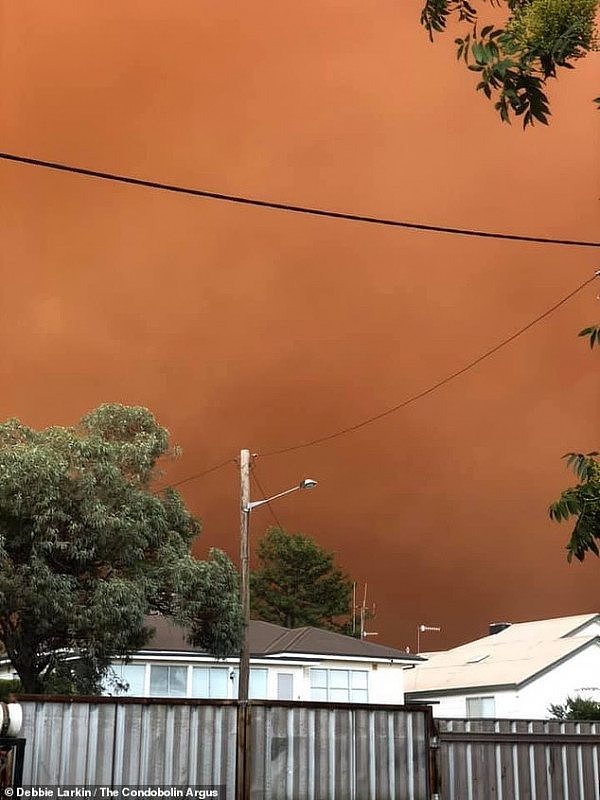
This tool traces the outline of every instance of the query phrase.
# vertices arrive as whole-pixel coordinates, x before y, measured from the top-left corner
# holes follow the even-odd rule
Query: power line
[[[251,461],[250,468],[250,472],[251,476],[255,482],[263,498],[268,497],[268,493],[263,489],[256,473],[255,468]],[[270,502],[266,504],[276,524],[279,529],[284,530],[284,528],[272,507]]]
[[[0,159],[65,172],[111,181],[176,193],[240,204],[302,214],[378,225],[472,237],[582,247],[600,248],[600,242],[535,236],[493,232],[420,223],[315,208],[270,201],[244,196],[232,195],[153,181],[112,173],[78,167],[63,163],[53,162],[7,153],[0,152]]]
[[[262,457],[278,455],[318,445],[358,430],[371,424],[423,398],[467,372],[512,342],[567,302],[584,288],[594,281],[600,274],[600,270],[555,304],[517,331],[464,366],[425,389],[407,398],[394,406],[351,426],[347,427],[308,441],[283,448],[261,453]]]
[[[312,440],[283,448],[269,451],[259,454],[263,457],[275,456],[305,448],[315,446],[358,430],[406,407],[434,392],[458,377],[464,374],[503,348],[565,304],[592,282],[600,275],[600,269],[593,275],[556,303],[517,331],[464,366],[445,377],[424,390],[407,398],[394,406],[353,425]],[[173,488],[202,477],[230,464],[236,464],[236,458],[228,458],[199,473],[194,474],[168,486]],[[253,466],[251,464],[251,474],[263,496],[267,496],[259,481]],[[268,506],[278,527],[283,527],[277,517],[270,504]]]
[[[164,488],[174,488],[196,479],[203,477],[226,466],[231,463],[236,464],[236,458],[228,458],[199,473],[197,473],[172,484],[168,484]]]

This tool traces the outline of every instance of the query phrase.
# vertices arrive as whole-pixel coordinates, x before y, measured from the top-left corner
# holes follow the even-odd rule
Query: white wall
[[[372,666],[369,676],[369,701],[374,704],[378,703],[383,704],[404,704],[404,669],[402,665],[394,664],[378,664]]]
[[[546,673],[516,691],[511,690],[497,691],[474,690],[465,694],[444,696],[431,694],[427,699],[440,701],[433,708],[434,717],[466,717],[466,701],[468,697],[494,696],[495,702],[495,717],[500,718],[525,719],[543,719],[551,716],[548,710],[550,704],[564,704],[568,696],[582,695],[600,701],[600,644],[593,643]]]
[[[268,694],[266,699],[276,699],[278,687],[278,674],[283,673],[292,674],[293,678],[293,700],[301,700],[304,692],[305,675],[304,677],[305,667],[299,666],[277,665],[279,666],[269,665],[268,669],[267,688]]]
[[[521,689],[519,693],[515,695],[514,702],[517,709],[522,707],[530,709],[535,712],[530,716],[535,717],[549,717],[548,708],[549,704],[563,704],[568,696],[583,695],[592,699],[600,700],[600,645],[593,643],[541,677]]]

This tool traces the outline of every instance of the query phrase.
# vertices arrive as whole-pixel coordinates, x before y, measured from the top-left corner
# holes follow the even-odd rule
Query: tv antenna
[[[365,580],[363,592],[363,598],[359,609],[357,605],[357,589],[356,582],[353,583],[353,619],[352,634],[356,637],[357,629],[357,616],[358,616],[360,640],[372,636],[378,636],[378,632],[374,632],[366,631],[366,621],[375,617],[376,607],[375,602],[369,607],[367,603],[368,582]]]
[[[429,632],[441,632],[441,626],[430,626],[423,624],[419,624],[417,627],[417,655],[420,654],[420,637],[422,633]]]

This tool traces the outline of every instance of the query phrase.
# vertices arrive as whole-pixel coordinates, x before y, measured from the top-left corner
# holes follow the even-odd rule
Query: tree
[[[421,15],[421,22],[433,41],[434,34],[445,31],[450,20],[454,19],[465,26],[462,35],[456,38],[457,56],[480,78],[475,88],[492,101],[503,122],[510,122],[511,114],[522,118],[524,127],[537,121],[547,125],[550,113],[546,89],[549,79],[557,77],[559,69],[571,69],[576,61],[597,47],[595,20],[599,4],[598,0],[490,0],[490,6],[506,7],[509,14],[502,28],[490,23],[481,27],[478,10],[470,0],[426,0]]]
[[[580,561],[584,560],[587,553],[591,552],[599,557],[600,551],[597,543],[600,537],[600,453],[593,451],[586,453],[567,453],[563,457],[578,479],[577,484],[564,490],[558,499],[549,506],[549,517],[559,523],[575,516],[576,521],[567,546],[567,559],[571,563],[573,556]],[[600,326],[594,325],[581,330],[578,335],[588,339],[591,349],[600,344]]]
[[[85,415],[76,427],[51,427],[38,432],[13,419],[0,425],[0,638],[26,692],[63,691],[97,693],[114,657],[125,658],[149,640],[150,632],[144,626],[144,615],[155,609],[190,629],[191,640],[217,656],[229,655],[238,647],[241,629],[237,574],[225,554],[213,550],[209,561],[196,561],[190,554],[191,544],[200,531],[200,523],[190,514],[177,492],[167,489],[157,495],[150,490],[158,459],[170,454],[168,434],[145,408],[106,404]]]
[[[351,611],[352,581],[334,564],[334,557],[308,537],[299,533],[291,534],[280,528],[274,527],[269,529],[258,545],[257,554],[260,565],[256,571],[252,571],[250,579],[251,597],[251,608],[255,616],[260,619],[289,627],[312,626],[340,631],[344,629]]]
[[[577,484],[564,490],[556,501],[549,506],[549,517],[558,523],[576,516],[576,521],[567,546],[567,558],[570,563],[573,556],[580,561],[584,560],[587,553],[592,551],[597,557],[600,553],[597,542],[600,538],[600,464],[597,452],[584,453],[569,453],[563,456],[578,478]]]
[[[503,121],[510,122],[511,114],[522,117],[524,126],[533,125],[535,120],[547,124],[549,113],[548,101],[545,91],[548,80],[555,77],[560,68],[573,68],[573,63],[597,47],[595,20],[600,6],[599,0],[490,0],[490,6],[506,7],[509,13],[504,28],[488,25],[480,29],[477,8],[468,0],[425,0],[420,20],[432,39],[435,33],[446,31],[449,20],[454,19],[467,26],[467,34],[455,39],[458,60],[462,59],[481,78],[476,88],[488,98],[495,100],[495,107]],[[567,546],[567,558],[569,562],[575,557],[582,562],[589,551],[599,556],[600,522],[600,454],[594,451],[587,453],[567,453],[564,457],[579,479],[577,485],[567,488],[549,508],[550,518],[559,522],[576,516],[576,522]],[[577,334],[587,339],[591,349],[600,344],[600,325],[590,325]],[[600,105],[600,97],[594,101]]]
[[[565,705],[550,705],[549,710],[552,715],[555,719],[568,720],[588,720],[595,721],[600,720],[600,703],[595,701],[578,696],[574,698],[568,697],[566,701]]]

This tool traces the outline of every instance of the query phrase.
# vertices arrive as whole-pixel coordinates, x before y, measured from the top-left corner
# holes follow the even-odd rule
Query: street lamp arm
[[[283,496],[287,495],[291,493],[300,489],[299,485],[287,490],[279,493],[269,498],[257,501],[249,502],[246,506],[244,510],[249,511],[253,509],[268,503]]]

